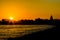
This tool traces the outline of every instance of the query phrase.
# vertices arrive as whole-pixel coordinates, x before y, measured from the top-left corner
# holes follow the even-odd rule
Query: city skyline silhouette
[[[46,19],[36,18],[35,20],[25,19],[21,20],[23,19],[17,21],[11,20],[3,19],[0,21],[0,25],[55,25],[59,24],[60,20],[60,19],[53,19],[53,16],[50,16],[50,19]]]

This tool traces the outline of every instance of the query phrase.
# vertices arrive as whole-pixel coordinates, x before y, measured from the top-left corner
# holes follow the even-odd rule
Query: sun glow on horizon
[[[13,20],[13,17],[8,18],[11,20]]]

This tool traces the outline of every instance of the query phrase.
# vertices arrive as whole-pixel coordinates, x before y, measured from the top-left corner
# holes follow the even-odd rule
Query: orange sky
[[[49,19],[50,15],[53,15],[54,18],[60,19],[60,0],[0,0],[0,19],[4,19],[2,18],[9,19],[11,17],[12,17],[16,20],[23,19],[33,19],[38,18]]]

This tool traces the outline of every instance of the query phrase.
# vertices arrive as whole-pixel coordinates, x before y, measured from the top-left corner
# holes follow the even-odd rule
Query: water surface
[[[10,38],[21,37],[25,35],[29,34],[40,31],[42,30],[42,31],[46,29],[49,29],[55,26],[49,25],[0,25],[0,39],[7,38],[5,39]]]

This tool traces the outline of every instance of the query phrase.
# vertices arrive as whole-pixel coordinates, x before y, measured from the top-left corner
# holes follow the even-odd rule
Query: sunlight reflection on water
[[[1,39],[5,38],[9,38],[20,37],[24,35],[28,34],[42,30],[49,29],[47,28],[52,28],[54,26],[50,25],[0,25],[0,39],[3,38]]]

